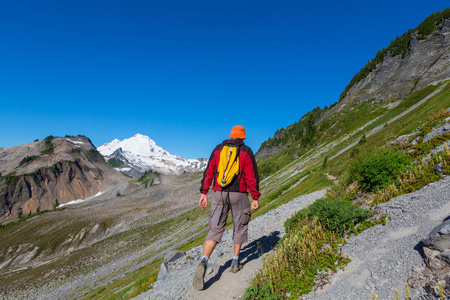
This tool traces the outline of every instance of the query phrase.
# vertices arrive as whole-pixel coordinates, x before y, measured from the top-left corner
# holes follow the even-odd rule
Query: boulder
[[[164,262],[167,264],[171,262],[173,262],[180,258],[185,256],[187,254],[183,251],[177,250],[175,250],[168,253],[164,256]]]
[[[442,252],[450,248],[450,220],[448,220],[443,222],[435,228],[422,239],[423,244],[427,247],[433,249],[437,250]]]
[[[450,265],[450,251],[445,251],[443,252],[442,252],[436,256],[439,259],[449,265]]]
[[[160,270],[158,274],[157,281],[160,281],[166,279],[168,276],[168,270],[167,265],[164,261],[161,265]]]

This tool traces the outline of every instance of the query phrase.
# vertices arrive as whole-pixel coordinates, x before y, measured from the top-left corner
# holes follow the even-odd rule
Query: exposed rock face
[[[356,100],[359,102],[369,100],[383,101],[395,99],[401,99],[406,97],[412,93],[425,87],[435,82],[450,78],[450,20],[447,18],[439,31],[435,32],[425,39],[421,40],[417,39],[417,34],[412,34],[408,50],[404,58],[400,55],[393,57],[385,56],[384,61],[364,79],[350,89],[343,101]]]
[[[334,114],[344,113],[350,110],[356,105],[365,101],[375,101],[379,102],[406,98],[414,92],[430,85],[450,78],[450,19],[446,19],[440,29],[424,39],[417,39],[417,31],[411,35],[411,37],[407,52],[403,58],[401,54],[391,58],[390,53],[385,54],[383,62],[378,64],[376,68],[367,77],[356,84],[349,89],[346,96],[337,104],[321,116],[320,121],[325,119]],[[289,146],[281,144],[258,150],[256,155],[257,159],[272,156]]]
[[[285,149],[289,145],[281,145],[272,147],[268,148],[265,148],[258,151],[255,155],[255,157],[256,159],[268,157],[272,156]]]
[[[87,198],[96,194],[115,182],[122,176],[111,168],[92,144],[88,138],[81,136],[76,137],[48,139],[47,143],[43,141],[35,142],[30,144],[8,148],[0,149],[0,158],[2,162],[0,170],[3,176],[0,182],[0,217],[5,218],[17,217],[20,211],[24,216],[37,211],[50,210],[58,204],[66,203],[74,200]],[[52,147],[51,153],[43,154],[48,147]]]

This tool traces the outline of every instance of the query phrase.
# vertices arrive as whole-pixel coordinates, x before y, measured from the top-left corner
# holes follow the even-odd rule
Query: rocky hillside
[[[0,184],[0,217],[4,219],[24,216],[40,211],[51,210],[60,205],[74,200],[88,198],[101,192],[114,183],[124,179],[123,175],[112,169],[104,160],[102,156],[95,148],[89,139],[83,136],[71,137],[55,137],[49,136],[45,140],[8,148],[0,149],[0,171],[1,175]]]
[[[331,121],[339,115],[344,115],[362,102],[389,103],[404,99],[416,92],[434,83],[450,78],[450,9],[448,8],[443,11],[431,15],[415,28],[396,38],[388,47],[378,51],[377,55],[365,66],[358,72],[344,90],[339,101],[323,108],[318,107],[305,115],[296,123],[278,130],[273,137],[263,143],[257,153],[257,158],[264,158],[277,154],[292,145],[296,146],[296,150],[291,152],[296,158],[319,143],[321,139],[333,137],[333,131],[327,131],[333,127],[334,133],[347,129],[341,124],[335,124]],[[274,171],[273,165],[270,170]]]

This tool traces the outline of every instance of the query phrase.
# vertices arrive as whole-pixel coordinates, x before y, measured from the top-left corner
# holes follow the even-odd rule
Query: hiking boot
[[[237,265],[232,263],[231,265],[231,269],[229,270],[233,273],[236,273],[242,269],[243,267],[243,265],[239,263]]]
[[[206,269],[206,266],[204,261],[201,261],[197,267],[195,273],[193,281],[193,288],[199,291],[203,290],[204,286],[204,277]]]

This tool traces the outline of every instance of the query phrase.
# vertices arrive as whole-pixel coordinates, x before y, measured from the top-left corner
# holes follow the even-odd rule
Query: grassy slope
[[[362,134],[378,125],[385,124],[388,120],[402,112],[431,93],[436,88],[428,87],[403,100],[395,108],[388,108],[385,103],[363,103],[341,114],[336,114],[323,121],[329,124],[318,135],[317,146],[297,159],[288,156],[289,148],[272,157],[261,160],[257,163],[264,163],[264,161],[279,162],[282,167],[278,172],[264,179],[261,183],[262,197],[260,201],[261,209],[252,215],[256,216],[260,215],[303,194],[309,193],[331,185],[332,181],[327,179],[325,172],[340,176],[348,166],[351,149],[332,160],[328,160],[326,167],[322,170],[322,164],[325,156],[331,156],[352,142],[359,140]],[[43,274],[69,266],[75,266],[73,275],[83,275],[93,270],[86,269],[82,262],[88,258],[98,255],[97,249],[113,249],[119,245],[126,245],[126,247],[118,247],[117,252],[123,251],[123,255],[133,249],[142,249],[152,244],[160,233],[176,233],[173,239],[168,241],[166,246],[156,252],[149,252],[133,261],[133,265],[142,262],[142,266],[132,271],[128,271],[124,268],[116,271],[120,278],[106,284],[101,282],[115,274],[104,274],[98,278],[97,282],[72,291],[72,295],[87,299],[122,299],[139,293],[149,288],[150,283],[155,280],[162,258],[148,259],[165,248],[176,245],[177,249],[187,250],[203,243],[206,225],[205,213],[198,208],[194,208],[168,219],[141,226],[125,233],[115,235],[90,247],[75,252],[62,260],[35,268],[21,271],[21,280],[25,281],[29,278],[41,278]],[[450,85],[446,85],[443,90],[410,113],[385,127],[377,133],[367,138],[367,142],[355,147],[361,152],[384,145],[392,138],[410,133],[427,120],[429,116],[439,111],[450,107]],[[6,229],[14,231],[24,239],[27,239],[27,221],[17,227]],[[50,247],[61,242],[58,238],[65,234],[56,234],[39,242]],[[18,277],[3,277],[2,282],[12,284]],[[189,229],[198,226],[199,236],[193,236]],[[90,268],[96,268],[108,262],[106,258]],[[359,132],[358,129],[372,120],[376,120]],[[6,239],[0,247],[6,247],[8,243]],[[9,231],[4,231],[1,236],[9,235]],[[82,228],[82,224],[74,226]],[[112,254],[110,259],[115,259]]]
[[[269,209],[264,207],[269,203],[271,209],[305,193],[314,191],[333,184],[323,173],[328,173],[339,176],[346,170],[350,161],[352,150],[348,150],[334,159],[328,160],[324,170],[322,166],[325,156],[332,156],[352,142],[359,141],[363,133],[379,125],[385,124],[389,120],[401,113],[436,90],[437,86],[429,86],[401,101],[399,105],[389,109],[385,103],[361,103],[346,114],[329,116],[332,123],[336,124],[330,133],[334,138],[322,143],[307,154],[295,160],[283,167],[276,173],[263,180],[261,185],[264,197],[260,201],[262,208],[257,214],[261,214]],[[439,111],[450,107],[450,84],[446,84],[442,91],[411,112],[394,122],[386,126],[378,132],[368,138],[365,143],[355,146],[359,152],[369,151],[370,149],[386,145],[391,139],[414,131],[433,114]],[[286,155],[285,150],[272,157],[263,159],[257,162],[262,163],[269,161],[276,162]],[[356,129],[374,120],[375,121],[356,134]],[[327,146],[337,142],[333,148],[323,151]],[[301,183],[290,189],[288,188],[303,178]],[[324,136],[318,135],[318,141],[325,140]],[[322,151],[321,155],[313,156]]]

